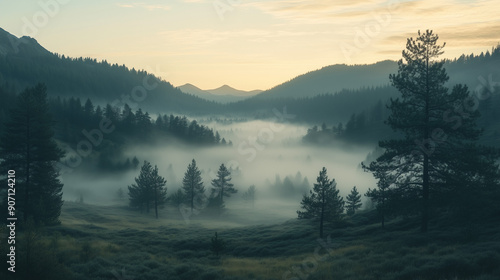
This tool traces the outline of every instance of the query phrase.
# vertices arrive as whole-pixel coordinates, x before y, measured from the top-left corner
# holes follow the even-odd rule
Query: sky
[[[17,36],[31,36],[50,51],[72,57],[90,57],[151,72],[170,82],[175,86],[191,83],[203,89],[212,89],[226,84],[242,90],[267,89],[287,81],[299,75],[333,64],[368,64],[387,59],[399,60],[408,37],[415,37],[418,30],[433,29],[446,44],[444,58],[453,58],[465,54],[485,52],[500,43],[500,25],[499,0],[311,0],[302,1],[296,0],[171,0],[167,1],[89,0],[28,0],[24,1],[1,1],[0,6],[0,27]]]

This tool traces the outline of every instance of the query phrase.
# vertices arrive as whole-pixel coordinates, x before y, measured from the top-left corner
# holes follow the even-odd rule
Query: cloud
[[[135,3],[127,4],[118,3],[117,6],[124,8],[140,8],[148,10],[148,11],[161,10],[167,11],[171,9],[171,7],[167,5],[158,4],[154,5],[156,4]]]
[[[337,16],[341,16],[345,13],[353,13],[366,14],[375,9],[385,1],[381,0],[340,0],[336,1],[324,0],[312,0],[308,1],[296,0],[282,0],[280,1],[258,1],[242,4],[243,6],[252,7],[260,10],[265,13],[280,19],[288,20],[294,22],[305,24],[331,23],[335,21]]]
[[[133,8],[134,6],[135,5],[125,4],[117,4],[117,6],[124,8]]]

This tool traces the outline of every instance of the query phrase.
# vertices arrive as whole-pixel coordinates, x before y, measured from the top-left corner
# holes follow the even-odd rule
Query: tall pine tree
[[[443,52],[444,45],[437,44],[438,36],[428,29],[425,33],[418,32],[418,38],[408,38],[403,57],[398,63],[398,73],[390,76],[391,84],[401,92],[401,97],[391,101],[389,107],[391,114],[386,123],[394,130],[400,133],[400,138],[380,142],[380,146],[386,152],[368,166],[364,166],[365,170],[372,172],[377,179],[392,178],[391,182],[384,183],[388,197],[399,200],[400,212],[421,212],[421,232],[427,232],[431,206],[443,206],[447,203],[454,203],[475,192],[483,192],[490,189],[497,180],[498,166],[494,163],[499,153],[495,150],[479,146],[475,142],[481,134],[475,123],[479,115],[478,111],[474,108],[474,101],[465,85],[455,85],[450,92],[445,85],[449,78],[444,68],[444,61],[436,60]]]
[[[5,124],[5,129],[1,136],[0,143],[0,164],[3,174],[7,174],[7,170],[14,170],[16,174],[16,213],[21,213],[25,222],[31,217],[35,223],[48,225],[57,224],[63,202],[62,197],[62,189],[63,185],[59,179],[59,172],[54,165],[64,156],[64,152],[59,148],[54,140],[53,121],[49,111],[46,86],[41,83],[32,88],[28,88],[20,93],[10,113],[10,118]]]
[[[187,170],[184,175],[183,182],[183,189],[185,197],[190,206],[191,214],[192,214],[195,207],[195,202],[198,206],[203,202],[205,189],[202,182],[201,173],[196,164],[196,161],[193,159],[191,163],[188,166]]]
[[[305,211],[297,211],[298,217],[300,219],[310,219],[319,220],[319,228],[320,238],[323,238],[323,229],[325,221],[332,222],[340,220],[344,209],[344,203],[343,198],[339,195],[339,191],[336,187],[335,179],[329,180],[327,175],[327,171],[324,166],[317,178],[317,182],[313,186],[313,190],[310,190],[310,195],[304,195],[301,204],[301,208]]]
[[[224,164],[221,165],[217,173],[217,178],[213,179],[211,183],[213,187],[212,188],[211,201],[211,206],[219,209],[219,215],[224,207],[224,197],[229,197],[237,192],[232,183],[230,183],[231,179],[231,174]]]

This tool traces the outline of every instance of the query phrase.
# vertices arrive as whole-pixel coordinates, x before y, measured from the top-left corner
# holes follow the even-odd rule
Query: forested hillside
[[[95,102],[101,104],[119,102],[124,103],[133,101],[139,104],[141,108],[158,112],[195,113],[203,113],[215,111],[219,107],[217,104],[182,92],[171,84],[143,70],[129,69],[126,65],[110,64],[106,61],[98,61],[92,58],[73,58],[51,53],[38,44],[36,40],[27,37],[17,38],[0,28],[0,80],[0,85],[6,84],[18,91],[38,83],[45,83],[49,90],[49,96],[73,97],[90,98]]]

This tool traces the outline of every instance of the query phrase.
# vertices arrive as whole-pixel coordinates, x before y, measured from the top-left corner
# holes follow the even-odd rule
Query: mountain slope
[[[18,38],[1,29],[0,34],[0,84],[8,84],[18,91],[40,82],[45,83],[51,96],[90,98],[96,103],[110,103],[121,107],[125,102],[132,106],[138,106],[153,113],[160,112],[170,112],[182,114],[191,113],[206,113],[217,111],[221,105],[182,92],[167,82],[156,77],[145,71],[139,71],[115,64],[111,65],[105,61],[98,62],[97,60],[89,58],[70,58],[51,53],[38,44],[34,39],[26,37]]]
[[[389,84],[388,75],[397,71],[397,62],[387,60],[369,65],[356,65],[350,66],[343,64],[333,65],[301,75],[264,92],[259,94],[254,98],[265,99],[294,97],[292,98],[305,97],[311,97],[320,94],[331,93],[335,93],[345,89],[353,90],[365,87],[378,86],[383,86]]]
[[[261,93],[255,96],[256,99],[290,98],[312,97],[321,94],[329,93],[333,94],[345,90],[355,90],[370,87],[384,86],[389,84],[389,74],[393,74],[397,73],[398,66],[396,61],[387,60],[368,65],[349,65],[342,64],[327,66],[320,69],[306,73]],[[466,84],[472,90],[488,87],[496,84],[500,85],[500,47],[498,46],[487,52],[487,53],[463,55],[455,60],[445,60],[445,68],[450,78],[447,86],[452,86],[459,83]]]
[[[0,28],[0,56],[11,55],[21,53],[26,56],[32,57],[37,56],[51,55],[51,53],[40,45],[36,40],[30,37],[25,36],[18,38],[4,30],[5,29]]]

